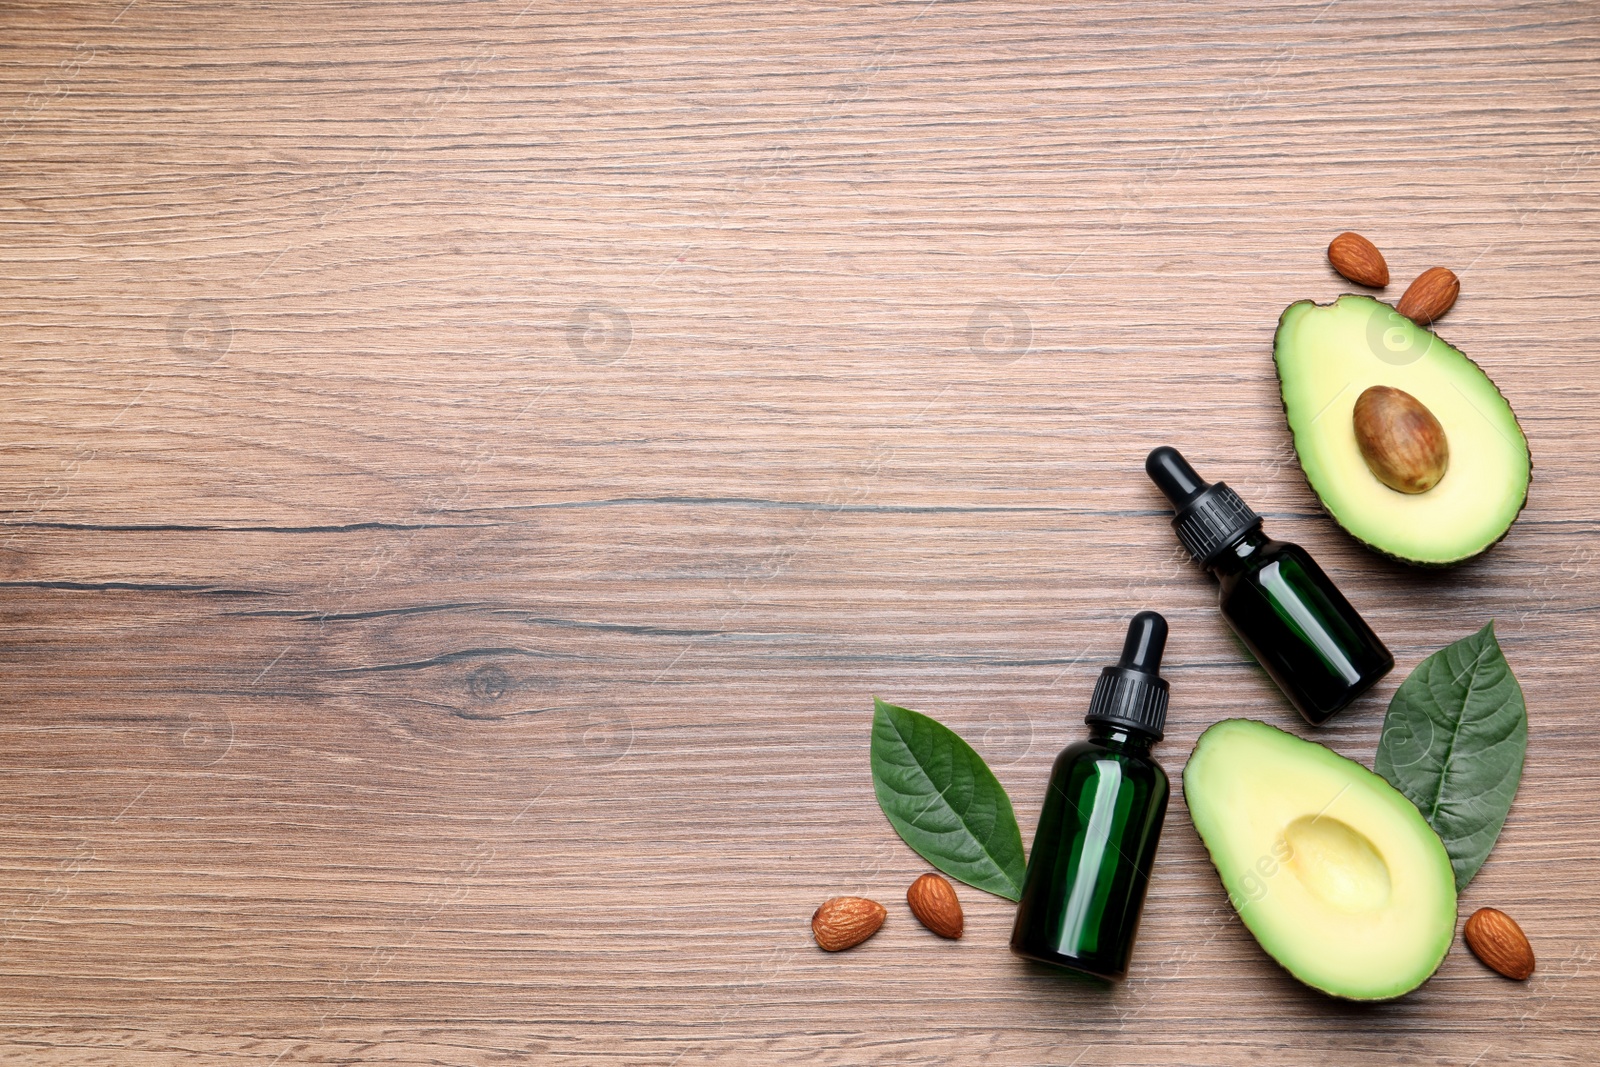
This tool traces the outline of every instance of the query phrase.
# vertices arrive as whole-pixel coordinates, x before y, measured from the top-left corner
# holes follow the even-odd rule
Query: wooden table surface
[[[1596,390],[1600,388],[1600,9],[1585,3],[1078,4],[896,0],[762,4],[421,0],[389,4],[98,1],[0,7],[0,343],[5,361],[0,534],[0,1060],[29,1064],[594,1064],[1393,1065],[1594,1064],[1600,1039],[1600,860]],[[1133,611],[1155,607],[1172,620],[1170,733],[1157,751],[1175,778],[1200,730],[1222,716],[1249,715],[1310,735],[1220,621],[1212,582],[1182,557],[1141,458],[1166,441],[1245,493],[1279,536],[1307,545],[1392,645],[1399,669],[1317,739],[1370,762],[1389,694],[1425,654],[1493,620],[1528,698],[1532,734],[1521,792],[1495,853],[1461,901],[1517,915],[1540,956],[1526,985],[1497,979],[1457,944],[1432,982],[1397,1003],[1361,1007],[1322,998],[1282,974],[1235,919],[1178,796],[1173,799],[1131,977],[1113,989],[1022,963],[1006,951],[1012,905],[963,887],[968,936],[944,943],[915,925],[901,901],[924,863],[897,839],[874,802],[866,751],[873,694],[931,713],[967,736],[998,770],[1030,839],[1047,774]],[[1347,228],[1378,240],[1396,274],[1388,298],[1429,265],[1454,267],[1464,291],[1440,332],[1481,361],[1516,406],[1536,457],[1530,505],[1503,545],[1449,573],[1417,573],[1361,550],[1319,511],[1289,448],[1269,351],[1282,306],[1347,290],[1325,265],[1327,239]],[[878,897],[891,917],[874,941],[837,957],[813,946],[810,912],[837,893]]]

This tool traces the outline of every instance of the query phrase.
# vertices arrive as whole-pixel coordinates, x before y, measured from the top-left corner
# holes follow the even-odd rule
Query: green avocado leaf
[[[1019,899],[1026,869],[1021,834],[1009,797],[983,759],[957,734],[928,716],[876,699],[871,746],[871,763],[876,796],[890,823],[911,848],[943,872],[967,884],[1013,901]]]
[[[1479,632],[1443,648],[1423,660],[1397,690],[1387,711],[1374,769],[1416,805],[1443,842],[1452,862],[1458,892],[1467,886],[1488,856],[1509,812],[1521,775],[1527,743],[1527,717],[1523,693],[1496,639],[1492,621]]]

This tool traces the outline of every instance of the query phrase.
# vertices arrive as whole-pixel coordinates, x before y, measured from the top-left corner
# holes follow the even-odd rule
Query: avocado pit
[[[1375,385],[1365,390],[1356,401],[1353,411],[1353,427],[1362,456],[1375,477],[1390,488],[1405,494],[1420,494],[1432,489],[1444,476],[1449,466],[1449,444],[1442,425],[1429,409],[1414,397],[1402,390],[1387,386]]]

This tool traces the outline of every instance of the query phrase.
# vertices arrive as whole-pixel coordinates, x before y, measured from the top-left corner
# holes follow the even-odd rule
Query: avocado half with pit
[[[1183,773],[1185,802],[1237,913],[1264,950],[1297,979],[1332,996],[1356,1000],[1389,1000],[1422,985],[1441,964],[1454,938],[1457,907],[1454,870],[1445,847],[1413,803],[1381,777],[1325,747],[1254,720],[1230,719],[1213,725],[1201,735]]]
[[[1285,412],[1299,460],[1308,482],[1330,516],[1352,536],[1381,553],[1418,566],[1445,566],[1473,558],[1503,538],[1525,504],[1532,469],[1526,439],[1509,403],[1477,364],[1426,328],[1417,325],[1386,303],[1361,295],[1343,295],[1327,306],[1299,300],[1282,312],[1275,338],[1274,356]],[[1442,430],[1447,463],[1421,492],[1402,492],[1381,480],[1356,434],[1356,404],[1372,387],[1386,387],[1374,394],[1392,398],[1396,389],[1414,399]],[[1396,410],[1395,405],[1378,404],[1372,410]]]

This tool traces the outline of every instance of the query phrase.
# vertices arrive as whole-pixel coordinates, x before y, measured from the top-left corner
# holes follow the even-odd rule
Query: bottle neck
[[[1207,565],[1207,569],[1219,577],[1239,574],[1255,565],[1271,540],[1257,525],[1215,556]]]
[[[1097,741],[1113,751],[1123,751],[1132,754],[1147,754],[1155,740],[1153,736],[1141,730],[1132,729],[1119,725],[1101,722],[1092,722],[1088,724],[1090,740]]]

